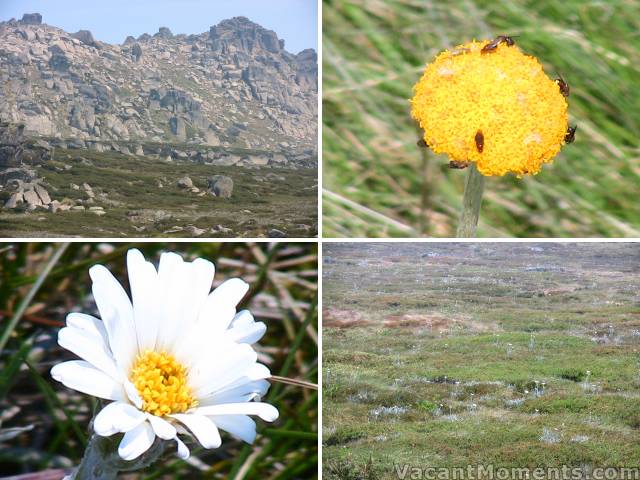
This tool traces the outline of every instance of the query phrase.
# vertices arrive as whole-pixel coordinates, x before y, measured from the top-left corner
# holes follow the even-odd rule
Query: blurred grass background
[[[493,38],[499,34],[517,35],[516,44],[525,52],[539,58],[550,77],[563,76],[572,89],[569,101],[570,122],[578,124],[575,143],[566,147],[539,175],[519,180],[512,176],[487,178],[477,236],[562,237],[640,237],[640,204],[637,200],[640,181],[640,9],[639,1],[523,0],[323,0],[323,233],[324,237],[455,236],[466,172],[448,169],[446,157],[416,147],[420,135],[410,117],[408,101],[424,67],[440,51],[472,39]]]
[[[99,405],[96,399],[67,388],[52,379],[49,372],[54,363],[77,358],[57,345],[57,333],[69,311],[77,311],[97,315],[87,268],[97,263],[105,264],[128,290],[125,262],[126,251],[133,246],[141,249],[147,258],[157,263],[161,251],[175,251],[189,261],[201,256],[216,264],[215,286],[228,278],[241,277],[252,286],[240,307],[249,308],[257,320],[267,323],[267,333],[257,346],[260,361],[269,367],[272,374],[317,383],[317,245],[313,243],[232,243],[146,243],[139,245],[120,243],[71,243],[49,272],[42,272],[61,247],[50,243],[22,243],[0,244],[0,346],[7,334],[7,344],[0,348],[0,476],[28,474],[29,479],[59,479],[81,460],[87,438],[89,421]],[[205,450],[191,442],[192,456],[186,462],[177,458],[174,447],[146,471],[121,475],[126,479],[203,478],[267,479],[317,478],[317,390],[273,382],[266,399],[280,410],[280,418],[273,425],[257,420],[259,434],[254,445],[247,445],[224,434],[221,449]],[[32,286],[39,281],[43,282],[32,299],[28,300]],[[29,304],[22,314],[19,309],[26,297]]]

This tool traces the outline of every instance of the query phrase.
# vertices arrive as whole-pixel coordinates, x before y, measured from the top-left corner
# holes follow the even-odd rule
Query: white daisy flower
[[[251,345],[264,335],[267,327],[245,310],[236,313],[236,306],[248,290],[248,284],[240,279],[227,280],[210,293],[215,265],[201,258],[188,263],[175,253],[162,253],[158,270],[137,250],[130,250],[126,258],[132,300],[107,268],[99,264],[90,269],[93,294],[102,320],[78,312],[67,315],[67,326],[59,331],[58,344],[84,359],[64,362],[51,368],[52,377],[72,389],[111,401],[94,418],[94,432],[102,436],[124,433],[118,452],[123,460],[133,460],[149,449],[156,438],[177,441],[179,457],[188,458],[189,450],[178,437],[178,433],[190,433],[207,449],[221,446],[219,428],[248,443],[252,443],[256,435],[256,424],[248,415],[256,415],[270,423],[279,416],[276,407],[259,401],[269,387],[270,372],[267,367],[257,362],[257,354]]]

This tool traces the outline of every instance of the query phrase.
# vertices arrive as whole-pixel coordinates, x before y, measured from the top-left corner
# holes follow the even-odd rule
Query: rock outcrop
[[[41,144],[27,144],[24,137],[24,125],[0,122],[0,190],[8,192],[9,197],[4,206],[11,209],[22,208],[32,210],[38,207],[48,208],[52,201],[46,189],[42,186],[35,170],[31,167],[40,165],[50,158],[49,149]]]
[[[314,50],[304,50],[296,55],[287,51],[275,32],[266,29],[244,17],[238,17],[223,21],[203,33],[194,35],[176,35],[163,26],[153,36],[144,34],[135,39],[129,36],[122,45],[111,45],[95,40],[90,31],[82,30],[72,34],[43,23],[40,14],[24,14],[21,21],[0,22],[0,118],[16,123],[24,123],[25,134],[52,137],[65,141],[92,142],[183,143],[268,151],[286,150],[293,154],[316,150],[317,126],[317,56]]]
[[[4,206],[5,208],[9,209],[24,208],[29,211],[34,210],[39,207],[49,210],[52,200],[47,190],[37,181],[25,182],[21,180],[11,180],[7,186],[10,192],[10,196]]]
[[[77,39],[86,45],[94,47],[98,46],[91,32],[87,30],[81,30],[71,35],[71,37]]]
[[[21,24],[30,25],[40,25],[42,22],[42,18],[41,14],[37,13],[26,14],[25,12],[20,22]]]
[[[22,165],[22,159],[24,140],[24,124],[13,125],[5,122],[0,122],[0,168],[13,167]]]

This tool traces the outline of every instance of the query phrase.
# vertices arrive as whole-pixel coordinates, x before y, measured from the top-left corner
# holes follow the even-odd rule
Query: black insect
[[[427,147],[427,144],[425,140],[423,139],[419,139],[421,140],[418,140],[416,144],[417,144],[418,147],[425,148]]]
[[[449,162],[449,168],[456,169],[463,169],[468,167],[469,166],[469,162],[463,161],[458,161],[454,160]]]
[[[483,152],[484,144],[484,136],[481,130],[478,130],[475,136],[475,142],[478,152],[481,153]]]
[[[496,50],[500,43],[504,42],[508,46],[513,46],[515,42],[512,37],[502,35],[499,36],[481,49],[481,54],[490,53]]]
[[[568,84],[564,81],[562,77],[558,77],[555,81],[558,85],[561,93],[564,97],[569,97],[570,92],[570,88]]]
[[[568,144],[573,142],[575,138],[575,133],[577,129],[577,125],[573,126],[574,127],[569,126],[564,138],[565,144]]]

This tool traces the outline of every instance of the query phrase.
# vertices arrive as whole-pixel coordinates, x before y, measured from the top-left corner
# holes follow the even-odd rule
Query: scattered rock
[[[283,232],[277,229],[270,229],[268,233],[268,237],[273,238],[279,238],[286,237],[286,234]]]
[[[211,233],[214,234],[229,234],[233,232],[233,230],[229,228],[224,227],[221,225],[217,225],[211,228]]]
[[[208,178],[208,187],[212,194],[215,196],[223,198],[230,198],[232,194],[234,185],[233,181],[230,177],[221,175],[215,175]]]
[[[21,192],[14,192],[9,199],[5,204],[5,208],[9,209],[13,209],[24,202],[23,193]]]
[[[82,187],[85,192],[85,193],[89,199],[94,199],[96,195],[91,186],[87,183],[83,183]]]
[[[191,179],[187,176],[180,178],[177,182],[177,186],[180,188],[185,189],[189,189],[193,188],[193,183]]]
[[[206,230],[205,229],[201,229],[192,225],[188,225],[186,226],[185,230],[190,236],[195,237],[200,236],[206,232]]]
[[[39,206],[43,206],[42,202],[35,190],[28,190],[23,193],[24,202],[27,204],[28,209],[32,210]]]
[[[46,189],[39,184],[34,185],[34,190],[38,196],[40,200],[42,205],[49,205],[52,201]]]
[[[158,223],[170,220],[173,217],[168,213],[162,210],[141,209],[139,210],[132,210],[127,213],[127,217],[131,222],[136,223]]]
[[[224,155],[217,158],[214,158],[211,162],[212,165],[221,166],[232,166],[237,164],[241,161],[241,157],[237,155],[233,155],[229,154],[230,155]]]

